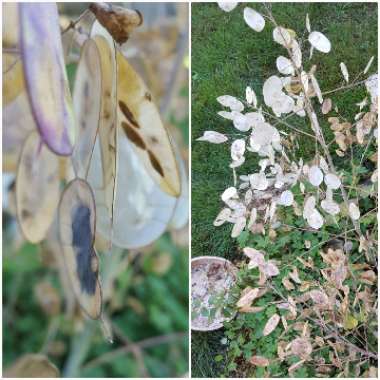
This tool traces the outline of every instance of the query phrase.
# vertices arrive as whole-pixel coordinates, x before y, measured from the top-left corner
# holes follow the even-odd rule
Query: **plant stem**
[[[175,333],[148,338],[141,341],[133,344],[125,345],[125,346],[106,353],[102,355],[97,358],[90,361],[85,365],[84,364],[83,369],[89,369],[108,362],[113,360],[118,356],[133,352],[136,346],[142,349],[149,348],[168,343],[182,338],[187,336],[187,333],[183,332],[178,332],[180,333]]]

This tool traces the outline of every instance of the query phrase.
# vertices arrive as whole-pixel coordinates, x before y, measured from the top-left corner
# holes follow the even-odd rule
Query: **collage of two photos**
[[[2,377],[7,378],[184,378],[310,378],[325,377],[378,378],[378,270],[377,266],[378,202],[378,3],[169,2],[91,3],[76,2],[2,2],[2,205]]]

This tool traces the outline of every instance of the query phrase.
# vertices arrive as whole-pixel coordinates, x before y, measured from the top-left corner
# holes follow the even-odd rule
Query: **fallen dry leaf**
[[[264,328],[263,332],[263,336],[266,336],[270,334],[274,331],[278,324],[280,320],[280,316],[278,314],[274,314],[267,322]]]
[[[269,365],[269,360],[267,358],[260,356],[252,356],[250,360],[250,363],[256,366],[261,367],[265,367]]]

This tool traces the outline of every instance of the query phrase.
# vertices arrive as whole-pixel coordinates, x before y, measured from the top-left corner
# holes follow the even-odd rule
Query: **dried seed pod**
[[[244,19],[248,26],[257,32],[261,32],[264,29],[265,25],[265,20],[262,15],[253,9],[249,7],[245,7],[244,10]]]
[[[223,11],[227,12],[231,12],[238,4],[238,2],[218,2],[217,4]]]
[[[23,64],[25,82],[33,112],[39,132],[43,140],[52,151],[59,155],[72,155],[75,135],[75,120],[63,55],[57,7],[56,3],[19,3],[20,26],[20,47]]]
[[[116,193],[114,219],[112,232],[107,221],[107,210],[102,200],[101,179],[98,174],[101,163],[101,154],[98,142],[94,145],[93,162],[90,167],[89,178],[93,184],[97,207],[97,229],[105,239],[111,239],[114,245],[125,248],[140,248],[153,242],[166,230],[171,219],[178,199],[165,193],[152,179],[123,130],[118,128],[118,171],[116,181],[119,189]]]
[[[59,200],[59,164],[58,157],[50,151],[42,141],[38,133],[33,130],[24,143],[19,162],[16,180],[16,196],[17,216],[22,231],[26,239],[33,243],[38,243],[44,239],[53,220]]]
[[[128,40],[132,31],[143,23],[143,16],[139,11],[113,5],[106,3],[91,3],[89,7],[99,22],[110,34],[117,43],[122,44]]]
[[[177,163],[178,163],[181,181],[181,194],[177,199],[175,208],[168,227],[175,229],[179,229],[185,226],[188,221],[189,217],[189,193],[188,174],[186,166],[184,161],[176,144],[173,141],[173,146],[176,156]]]
[[[77,177],[86,179],[99,125],[102,98],[101,81],[101,68],[100,55],[95,40],[89,39],[82,45],[81,52],[81,56],[77,68],[73,94],[74,109],[77,120],[77,133],[75,145],[72,157],[73,166]]]
[[[97,204],[101,204],[106,207],[107,213],[105,217],[111,230],[113,224],[117,171],[117,113],[116,109],[117,105],[117,77],[116,54],[115,44],[111,36],[96,20],[91,27],[91,36],[97,47],[99,53],[101,74],[101,102],[98,138],[102,155],[98,157],[102,164],[98,169],[96,179],[100,175],[101,181],[101,185],[97,187],[102,189],[102,193],[97,200]],[[91,185],[94,189],[93,179],[89,179]],[[90,166],[94,164],[91,161]]]
[[[324,53],[329,53],[331,49],[331,44],[327,37],[323,34],[322,33],[317,31],[312,31],[309,35],[308,39],[310,44],[315,48],[320,51]]]
[[[130,140],[137,155],[143,163],[149,174],[160,187],[164,191],[171,196],[178,197],[181,193],[181,184],[178,166],[170,137],[160,118],[158,111],[151,99],[146,97],[147,89],[145,84],[137,73],[132,67],[121,53],[117,53],[118,81],[118,123],[123,129],[129,140]]]
[[[65,262],[66,267],[77,301],[88,316],[93,319],[98,319],[101,315],[102,294],[98,276],[99,268],[98,258],[94,248],[95,232],[95,222],[96,220],[94,196],[91,188],[87,182],[81,179],[75,179],[67,185],[62,195],[59,207],[59,222],[60,242]]]

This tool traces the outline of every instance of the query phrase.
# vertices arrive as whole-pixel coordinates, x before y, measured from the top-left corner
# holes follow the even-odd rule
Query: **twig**
[[[45,354],[48,352],[51,342],[53,341],[57,334],[60,323],[59,318],[59,316],[55,316],[50,320],[46,337],[40,351],[41,354]]]
[[[87,9],[82,12],[75,21],[70,21],[69,25],[61,32],[61,35],[63,35],[68,31],[71,29],[75,29],[76,24],[78,24],[90,11],[91,10],[87,8]]]
[[[324,92],[323,91],[322,95],[327,95],[335,92],[352,88],[362,84],[366,82],[366,80],[364,80],[354,83],[349,84],[351,85],[342,86],[338,88]]]
[[[71,344],[70,354],[68,358],[65,363],[62,375],[62,377],[79,377],[79,370],[90,348],[93,335],[97,324],[93,321],[88,320],[84,322],[86,323],[84,330],[80,334],[74,335]]]
[[[281,119],[265,111],[262,111],[262,113],[273,118],[278,122],[276,123],[282,124],[291,129],[296,131],[297,132],[305,135],[314,139],[316,139],[316,137],[315,136],[304,131],[300,130]]]
[[[144,349],[149,348],[168,343],[187,336],[187,333],[183,332],[175,333],[148,338],[136,343],[122,347],[106,353],[102,355],[97,358],[90,361],[81,368],[85,369],[89,369],[108,362],[112,360],[121,355],[129,353],[133,351],[137,347]]]
[[[308,319],[318,325],[322,328],[328,333],[332,335],[333,337],[346,345],[350,347],[357,352],[358,352],[364,356],[372,358],[377,360],[378,359],[378,355],[370,351],[367,351],[358,347],[346,339],[346,338],[342,337],[333,330],[331,329],[326,325],[321,323],[321,322],[310,317],[305,317]]]

